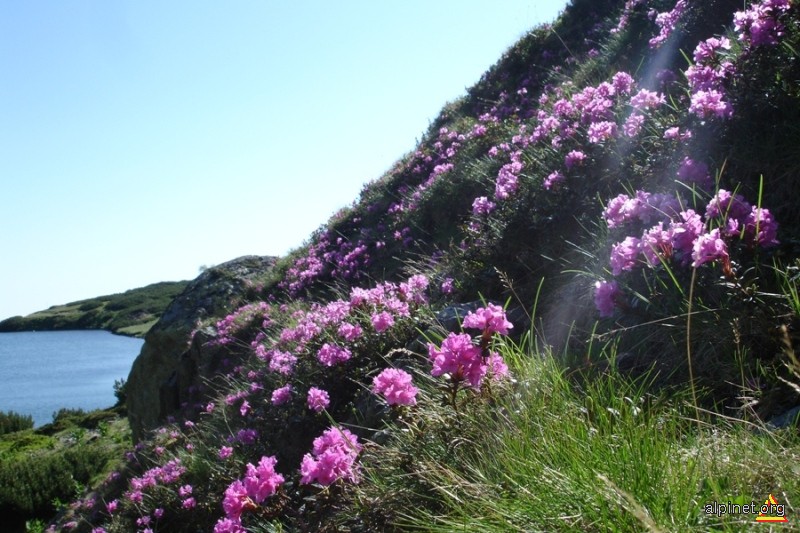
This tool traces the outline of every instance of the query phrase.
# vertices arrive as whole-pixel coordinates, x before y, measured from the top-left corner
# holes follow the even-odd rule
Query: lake
[[[14,411],[20,414],[32,416],[36,427],[52,421],[52,414],[62,408],[80,408],[86,410],[110,407],[116,403],[113,388],[115,380],[127,378],[133,361],[139,353],[143,343],[142,339],[114,335],[105,331],[92,330],[88,331],[73,331],[0,333],[0,411]]]

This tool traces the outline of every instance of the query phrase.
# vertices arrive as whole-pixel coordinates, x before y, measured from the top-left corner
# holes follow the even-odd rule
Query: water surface
[[[105,331],[83,331],[29,332],[0,333],[0,411],[14,411],[21,414],[32,415],[36,426],[52,421],[52,414],[62,408],[80,408],[86,410],[109,407],[116,402],[113,390],[114,381],[128,376],[133,361],[140,351],[144,340],[114,335]]]

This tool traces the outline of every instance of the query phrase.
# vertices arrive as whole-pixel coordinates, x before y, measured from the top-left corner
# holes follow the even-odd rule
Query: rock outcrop
[[[135,441],[143,438],[148,430],[154,428],[189,401],[202,386],[203,378],[217,370],[219,354],[214,350],[201,350],[191,335],[200,320],[223,316],[252,289],[253,281],[265,274],[275,263],[275,257],[244,256],[206,270],[188,285],[184,291],[172,301],[159,320],[147,334],[141,352],[134,362],[127,383],[127,400],[128,414]]]

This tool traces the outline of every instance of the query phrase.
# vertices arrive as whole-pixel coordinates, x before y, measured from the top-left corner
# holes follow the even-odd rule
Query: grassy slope
[[[188,284],[187,281],[158,283],[116,294],[103,296],[56,306],[22,317],[12,317],[0,322],[0,331],[8,332],[13,331],[87,329],[104,329],[119,334],[139,337],[143,337],[176,295],[181,293]]]
[[[269,275],[263,296],[271,304],[240,310],[226,324],[229,354],[244,361],[225,375],[213,408],[199,410],[192,424],[165,427],[144,444],[132,465],[140,476],[178,458],[186,469],[179,481],[146,489],[144,503],[121,499],[117,514],[79,511],[71,515],[86,532],[101,524],[109,531],[130,531],[141,520],[164,508],[159,528],[172,531],[210,530],[221,517],[224,492],[263,456],[276,456],[286,482],[276,495],[246,509],[241,519],[249,531],[487,530],[492,531],[743,531],[759,527],[751,516],[711,517],[702,510],[711,501],[762,502],[770,492],[787,508],[790,529],[798,529],[798,434],[796,428],[773,432],[762,420],[796,403],[796,393],[778,378],[798,383],[800,364],[792,363],[800,314],[798,294],[796,197],[800,136],[798,128],[800,19],[796,6],[783,20],[787,25],[783,44],[753,50],[730,30],[733,11],[742,8],[740,0],[692,1],[675,34],[658,53],[647,46],[658,30],[646,11],[669,11],[676,2],[656,0],[633,9],[627,28],[614,34],[624,1],[574,0],[556,24],[526,34],[464,98],[447,106],[418,147],[382,178],[367,186],[357,202],[334,217]],[[635,266],[612,277],[608,261],[610,250],[631,228],[608,228],[601,217],[604,205],[618,194],[639,189],[668,194],[703,213],[713,192],[675,182],[685,156],[706,163],[717,187],[735,190],[772,211],[781,223],[780,248],[760,249],[730,235],[731,272],[724,273],[721,260],[692,270],[676,255],[652,266],[638,258]],[[530,328],[515,318],[516,334],[531,332],[527,341],[496,340],[494,346],[507,359],[515,380],[448,395],[453,382],[433,377],[421,330],[437,343],[444,334],[430,312],[453,302],[476,300],[482,295],[535,313]],[[666,103],[647,112],[641,133],[597,142],[588,140],[588,121],[557,142],[521,142],[521,126],[529,135],[539,123],[536,112],[552,113],[558,90],[568,99],[607,80],[623,69],[644,86],[664,91]],[[387,278],[396,280],[416,271],[429,275],[431,304],[415,307],[384,333],[376,332],[371,314],[383,308],[356,306],[346,316],[365,333],[347,344],[327,321],[302,344],[286,334],[315,321],[306,299],[327,301]],[[697,42],[725,31],[735,43],[725,54],[736,70],[723,84],[735,113],[727,120],[690,113],[690,92],[684,74]],[[317,435],[334,422],[356,431],[364,444],[358,485],[340,481],[328,487],[300,483],[299,464]],[[409,369],[421,391],[413,408],[388,408],[368,394],[372,378],[386,365]],[[514,151],[520,151],[519,189],[488,215],[471,214],[474,197],[493,198],[498,175]],[[623,287],[612,316],[599,320],[591,301],[594,281],[614,278]],[[291,352],[299,361],[289,377],[265,368],[266,355],[254,358],[250,342]],[[344,343],[352,352],[349,361],[330,367],[317,361],[323,343]],[[311,414],[304,399],[311,385],[327,388],[333,401],[324,413]],[[608,118],[621,128],[632,112],[628,98],[617,99]],[[288,382],[296,393],[287,405],[272,406],[271,392]],[[588,162],[566,170],[564,158],[570,150],[584,150]],[[694,134],[689,141],[664,140],[665,129],[675,126]],[[548,191],[542,183],[556,169],[566,174],[562,184]],[[670,68],[677,80],[659,86],[652,77],[661,68]],[[195,507],[187,508],[182,484],[192,484]],[[255,429],[259,438],[247,445],[239,432]],[[121,497],[120,491],[102,490],[97,501]],[[231,458],[220,459],[220,447],[231,445]],[[455,292],[438,290],[451,277]]]

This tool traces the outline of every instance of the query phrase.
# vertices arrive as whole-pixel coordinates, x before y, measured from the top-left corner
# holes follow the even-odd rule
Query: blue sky
[[[529,28],[556,19],[566,0],[540,0],[492,2],[475,0],[295,2],[127,1],[111,2],[76,0],[68,2],[5,2],[0,5],[0,250],[0,318],[33,312],[57,304],[130,289],[159,281],[195,278],[201,265],[214,265],[245,254],[282,255],[296,247],[335,211],[355,200],[364,183],[376,179],[414,145],[443,105],[460,96]]]

